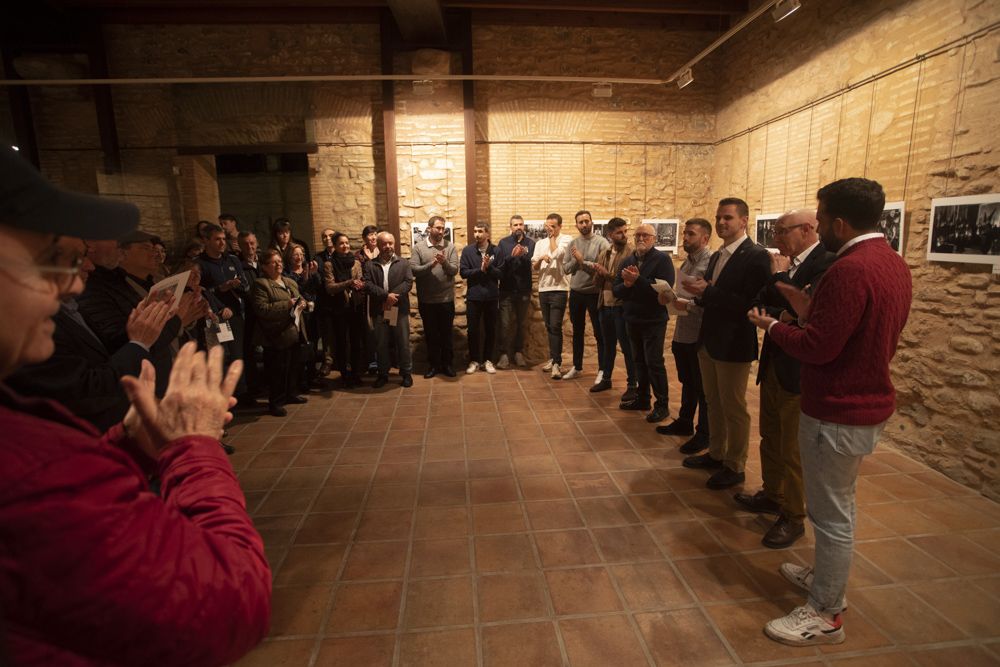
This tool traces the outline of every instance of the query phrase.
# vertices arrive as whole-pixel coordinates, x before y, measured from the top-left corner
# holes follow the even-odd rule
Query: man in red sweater
[[[852,556],[856,510],[855,483],[861,459],[872,452],[887,421],[895,409],[895,394],[888,369],[912,303],[912,281],[907,265],[875,229],[886,199],[881,185],[868,179],[850,178],[830,183],[819,190],[817,215],[822,243],[838,256],[818,284],[800,290],[790,285],[779,286],[800,316],[796,324],[779,322],[757,308],[747,314],[752,323],[767,331],[772,341],[801,363],[801,410],[799,440],[808,514],[815,531],[815,568],[786,563],[781,566],[782,576],[809,592],[808,603],[765,625],[765,633],[774,640],[791,645],[839,643],[845,639],[841,616]]]

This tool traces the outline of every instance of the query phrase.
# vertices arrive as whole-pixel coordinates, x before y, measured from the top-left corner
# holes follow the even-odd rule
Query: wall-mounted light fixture
[[[799,0],[778,0],[772,10],[773,21],[778,22],[787,17],[796,11],[801,7]]]
[[[692,83],[694,79],[693,74],[691,68],[688,68],[677,77],[676,81],[678,88],[682,89]]]
[[[608,98],[612,97],[612,83],[601,82],[599,83],[595,83],[592,90],[592,96],[596,98]]]
[[[434,88],[433,81],[429,80],[414,80],[412,85],[413,89],[413,94],[417,96],[429,96],[434,94]]]

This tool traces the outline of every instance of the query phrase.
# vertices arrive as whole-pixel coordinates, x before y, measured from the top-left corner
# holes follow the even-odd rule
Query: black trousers
[[[467,301],[467,313],[469,352],[470,361],[482,363],[488,360],[492,361],[495,349],[495,340],[499,307],[499,301]]]
[[[604,351],[603,333],[599,319],[598,294],[585,294],[571,290],[569,296],[569,311],[572,328],[572,341],[573,365],[578,370],[582,370],[585,340],[585,328],[586,316],[589,314],[596,342],[598,357],[598,370],[604,369]]]
[[[270,405],[275,406],[283,405],[292,397],[298,393],[299,376],[303,366],[301,358],[301,346],[297,343],[290,347],[282,349],[263,347],[264,368],[267,379],[269,392],[268,397]]]
[[[667,324],[666,320],[659,323],[627,323],[627,330],[632,350],[633,360],[637,376],[638,392],[638,400],[649,400],[651,388],[656,405],[668,408],[668,388],[663,353],[664,341]]]
[[[334,337],[334,358],[342,378],[349,374],[360,375],[365,372],[363,359],[367,329],[364,312],[358,309],[345,308],[334,311],[330,314]]]
[[[454,350],[452,338],[455,314],[455,301],[441,303],[418,303],[418,308],[423,324],[425,341],[427,348],[429,367],[439,369],[453,365]]]
[[[682,386],[681,404],[677,420],[694,425],[695,410],[698,414],[697,433],[705,437],[709,436],[708,408],[702,384],[700,368],[698,358],[698,344],[672,342],[671,347],[679,380]]]

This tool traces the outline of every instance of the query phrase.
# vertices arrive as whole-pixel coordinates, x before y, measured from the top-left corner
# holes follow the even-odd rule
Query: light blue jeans
[[[839,614],[842,610],[852,559],[856,519],[855,491],[858,471],[862,459],[874,450],[885,424],[870,426],[852,426],[820,421],[801,413],[798,433],[808,517],[814,526],[815,540],[814,579],[810,589],[809,604],[818,611],[829,614]]]

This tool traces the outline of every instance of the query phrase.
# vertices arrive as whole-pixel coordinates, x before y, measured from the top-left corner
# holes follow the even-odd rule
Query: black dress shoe
[[[669,410],[663,406],[656,406],[645,418],[648,423],[657,423],[669,418]]]
[[[235,453],[235,448],[231,445],[224,442],[220,442],[221,447],[227,455],[231,455]]]
[[[687,457],[682,461],[682,465],[687,468],[696,469],[719,469],[723,467],[723,462],[712,458],[710,454],[706,453],[700,455]]]
[[[413,386],[413,380],[412,375],[405,375],[402,379],[401,386],[404,388],[408,388]]]
[[[679,435],[683,436],[688,435],[692,435],[694,432],[693,425],[689,423],[678,420],[674,420],[669,425],[656,427],[656,432],[662,435],[669,435],[667,436]]]
[[[446,377],[454,378],[457,375],[455,370],[449,365],[445,366],[442,372]]]
[[[698,434],[693,437],[683,444],[679,449],[680,453],[688,455],[696,454],[709,446],[709,437]]]
[[[600,382],[595,384],[591,387],[589,391],[593,393],[596,393],[608,390],[612,388],[612,384],[610,380],[603,380]]]
[[[631,386],[633,387],[627,387],[627,389],[622,395],[620,400],[622,404],[629,403],[636,400],[638,396],[638,391],[637,387]]]
[[[436,376],[438,372],[436,368],[432,367],[422,376],[426,379],[430,379]]]
[[[377,389],[382,387],[386,385],[388,381],[388,376],[379,374],[373,384],[373,387]]]
[[[308,402],[308,399],[305,397],[296,395],[291,397],[287,399],[286,404],[304,404]]]
[[[275,405],[269,405],[268,411],[270,415],[277,417],[287,417],[287,412],[285,408],[281,406]]]
[[[724,466],[722,469],[715,473],[707,480],[706,485],[709,489],[718,490],[727,489],[742,483],[745,481],[745,473],[741,472],[736,472]]]
[[[767,497],[763,490],[753,494],[738,493],[734,495],[734,500],[744,509],[757,513],[764,513],[780,515],[781,511],[781,507],[779,503]]]
[[[638,399],[628,402],[622,402],[619,406],[620,409],[625,410],[637,410],[645,411],[650,410],[651,406],[648,400],[645,401]]]
[[[776,549],[787,548],[793,544],[804,535],[804,526],[802,522],[793,520],[781,515],[763,537],[762,544],[769,548]]]

